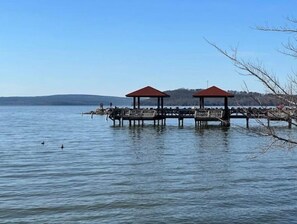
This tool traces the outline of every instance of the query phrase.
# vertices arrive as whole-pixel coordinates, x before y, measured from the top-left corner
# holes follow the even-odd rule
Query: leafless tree
[[[227,51],[212,42],[205,40],[211,45],[231,61],[238,70],[239,73],[254,77],[261,82],[268,92],[278,99],[291,109],[287,110],[281,110],[281,113],[275,113],[271,116],[275,116],[275,120],[283,118],[277,116],[284,116],[284,112],[291,122],[292,126],[297,126],[296,120],[297,116],[297,70],[288,76],[288,83],[284,84],[281,83],[276,75],[266,69],[262,63],[258,61],[254,62],[255,61],[246,60],[238,56],[238,50],[237,48]],[[276,27],[266,26],[258,26],[253,29],[266,32],[272,32],[287,33],[290,37],[288,41],[282,44],[282,50],[279,51],[286,56],[292,57],[297,60],[297,19],[286,18],[289,25]],[[258,123],[261,125],[262,129],[255,132],[260,135],[271,137],[274,144],[276,143],[284,144],[290,147],[297,147],[297,138],[279,133],[273,128],[262,121],[258,119]]]

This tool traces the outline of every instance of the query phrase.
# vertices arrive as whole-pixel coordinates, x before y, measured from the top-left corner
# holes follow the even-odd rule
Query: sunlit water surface
[[[288,223],[297,221],[297,156],[295,151],[279,147],[271,149],[262,155],[270,140],[249,134],[247,130],[237,126],[245,126],[245,121],[233,121],[230,129],[216,126],[200,129],[195,128],[192,120],[186,121],[183,128],[177,127],[177,120],[168,120],[166,127],[155,127],[147,122],[144,127],[129,127],[127,123],[122,127],[112,127],[112,122],[106,120],[106,116],[96,116],[92,119],[86,115],[82,116],[81,112],[91,110],[95,107],[0,107],[0,219],[0,223]],[[296,128],[289,130],[284,124],[278,128],[282,133],[294,135]]]

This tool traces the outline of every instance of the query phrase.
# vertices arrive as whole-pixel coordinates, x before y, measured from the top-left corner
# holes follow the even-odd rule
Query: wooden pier
[[[246,119],[246,127],[249,128],[249,123],[250,119],[266,119],[268,127],[271,121],[284,121],[288,123],[288,127],[291,128],[292,124],[292,119],[296,120],[297,110],[292,109],[264,108],[247,108],[241,107],[233,108],[228,108],[228,98],[234,97],[234,95],[215,86],[194,93],[193,96],[199,98],[199,107],[195,108],[164,108],[164,98],[169,97],[169,95],[154,88],[148,86],[125,95],[128,97],[133,97],[133,108],[111,108],[108,113],[108,117],[112,120],[115,127],[117,122],[119,126],[123,126],[126,120],[130,126],[135,125],[144,125],[144,121],[152,121],[154,125],[166,125],[166,119],[176,119],[178,122],[178,126],[184,126],[184,119],[191,119],[195,122],[195,126],[201,127],[207,125],[208,122],[217,122],[223,126],[230,126],[231,119]],[[221,108],[205,108],[204,102],[205,98],[224,98],[224,106]],[[145,98],[157,98],[157,108],[140,108],[140,97]]]
[[[208,124],[208,122],[218,122],[219,125],[225,126],[229,126],[232,119],[246,119],[246,127],[249,128],[249,123],[251,119],[266,119],[269,127],[271,121],[283,121],[288,123],[288,127],[291,128],[292,124],[292,118],[295,118],[297,114],[297,110],[289,109],[281,110],[274,108],[233,108],[233,107],[226,112],[223,108],[202,108],[204,109],[196,108],[165,108],[161,109],[153,108],[138,109],[126,108],[115,108],[111,109],[108,116],[113,121],[113,125],[116,126],[116,125],[123,126],[126,121],[129,123],[129,126],[136,125],[143,125],[147,121],[151,121],[155,125],[166,125],[166,119],[176,119],[178,126],[184,126],[184,119],[192,119],[195,124],[195,126],[200,127],[204,126]]]

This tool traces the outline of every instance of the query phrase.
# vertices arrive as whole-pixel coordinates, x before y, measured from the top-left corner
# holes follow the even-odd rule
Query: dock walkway
[[[177,119],[179,126],[183,126],[184,119],[193,119],[196,126],[201,126],[205,125],[209,121],[215,121],[220,122],[221,125],[226,126],[230,126],[230,119],[246,119],[246,123],[247,129],[249,126],[249,119],[266,119],[269,126],[271,121],[284,121],[288,122],[289,129],[291,128],[292,120],[297,114],[296,110],[290,109],[281,110],[272,108],[255,108],[257,107],[249,108],[236,108],[232,107],[226,111],[221,108],[205,108],[201,109],[195,108],[177,108],[165,108],[161,109],[149,108],[141,109],[119,108],[114,108],[109,111],[109,117],[114,123],[115,126],[117,120],[120,126],[124,126],[124,121],[128,121],[130,126],[133,124],[143,125],[145,121],[153,121],[154,125],[166,125],[166,119]]]

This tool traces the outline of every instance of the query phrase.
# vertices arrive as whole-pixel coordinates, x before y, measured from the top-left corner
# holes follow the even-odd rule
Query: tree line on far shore
[[[233,98],[229,98],[229,106],[276,106],[282,104],[281,100],[277,99],[271,94],[263,94],[255,92],[237,91],[227,91],[235,95]],[[171,96],[164,99],[164,106],[199,106],[199,98],[193,98],[193,94],[198,91],[203,89],[190,89],[180,88],[180,89],[164,91],[164,92]],[[210,106],[224,106],[224,98],[205,98],[205,105]],[[157,99],[153,98],[148,99],[141,100],[143,105],[156,105]]]

